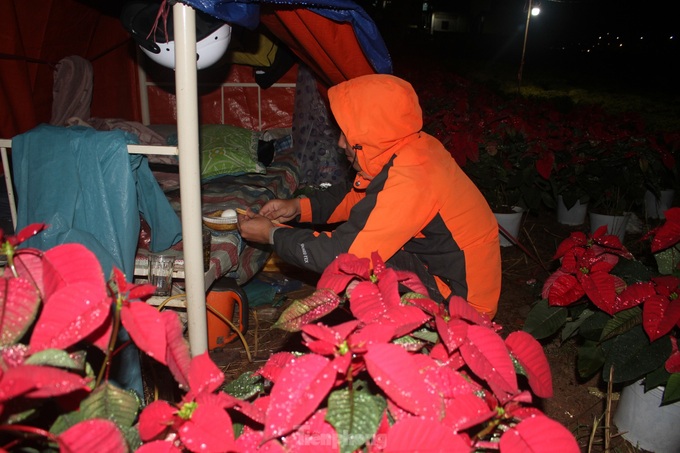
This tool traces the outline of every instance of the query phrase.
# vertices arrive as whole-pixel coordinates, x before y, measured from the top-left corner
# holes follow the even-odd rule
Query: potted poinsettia
[[[677,344],[680,321],[680,275],[676,265],[664,274],[637,261],[615,235],[607,234],[606,227],[601,227],[592,236],[579,232],[574,232],[558,246],[554,259],[560,260],[560,266],[545,282],[542,293],[543,298],[533,306],[523,329],[540,340],[559,334],[563,342],[575,336],[579,341],[577,365],[580,376],[586,378],[601,372],[603,380],[608,382],[611,374],[612,383],[627,384],[643,379],[647,388],[664,387],[663,404],[669,404],[680,400],[680,355]],[[673,208],[666,223],[651,232],[653,253],[658,254],[675,248],[680,241],[680,209]]]

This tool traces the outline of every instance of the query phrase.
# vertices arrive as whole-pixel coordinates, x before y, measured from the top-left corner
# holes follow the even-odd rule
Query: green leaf
[[[533,336],[538,340],[546,338],[552,335],[566,324],[568,311],[566,307],[560,307],[550,306],[547,299],[542,299],[535,304],[530,311],[523,326],[523,330]]]
[[[667,404],[671,404],[675,402],[680,401],[680,373],[674,373],[670,375],[670,376],[666,384],[662,402],[662,406]]]
[[[663,365],[671,353],[671,344],[669,336],[665,336],[651,343],[641,326],[637,326],[629,331],[603,343],[602,347],[606,357],[603,370],[605,382],[609,380],[608,371],[610,367],[614,367],[613,383],[619,383],[637,380]]]
[[[417,339],[425,341],[434,344],[439,341],[439,337],[438,333],[425,328],[423,328],[418,330],[411,333],[411,336]]]
[[[645,376],[644,384],[645,386],[645,391],[648,391],[659,386],[665,386],[668,381],[671,374],[666,371],[665,366],[661,366],[655,370]]]
[[[680,250],[677,245],[654,254],[654,257],[657,264],[659,273],[663,275],[669,275],[673,274],[674,270],[677,269],[680,264]]]
[[[30,356],[25,363],[32,365],[45,365],[62,368],[77,370],[82,370],[82,365],[77,363],[66,351],[58,349],[47,349],[38,352]]]
[[[264,382],[262,376],[249,371],[243,373],[236,379],[223,386],[222,390],[231,395],[237,398],[244,400],[250,399],[252,397],[264,392]]]
[[[649,281],[656,274],[641,262],[636,260],[620,259],[614,268],[612,269],[611,274],[615,275],[623,279],[628,285],[636,282],[642,282]]]
[[[358,449],[374,436],[386,407],[386,401],[378,395],[374,395],[357,387],[352,390],[348,389],[337,390],[331,393],[328,400],[328,410],[325,418],[335,429],[339,437],[341,452],[349,453]]]
[[[312,295],[300,300],[294,300],[289,307],[284,310],[280,317],[272,327],[291,332],[299,332],[304,325],[314,322],[331,312],[338,306],[342,299],[335,293],[328,289],[317,289]]]
[[[393,340],[393,343],[401,345],[407,348],[407,350],[412,351],[421,349],[425,344],[421,341],[415,338],[410,335],[406,335],[401,337],[400,337]]]
[[[620,335],[630,330],[634,327],[642,324],[642,309],[638,306],[616,313],[612,319],[608,320],[603,329],[601,334],[600,341],[605,341],[618,335]]]
[[[37,316],[41,303],[40,295],[37,289],[28,281],[22,278],[14,278],[8,279],[4,278],[0,280],[0,311],[3,315],[0,318],[0,346],[8,346],[17,343],[33,324]]]
[[[132,426],[139,410],[139,403],[138,399],[133,392],[124,390],[107,382],[98,387],[85,399],[80,403],[80,410],[83,414],[83,419],[101,418],[113,421],[118,426],[122,428]]]
[[[594,341],[598,341],[601,337],[601,333],[607,323],[612,318],[607,313],[600,311],[596,311],[593,315],[584,320],[579,330],[579,334],[585,339]]]
[[[564,342],[570,338],[578,332],[581,326],[585,321],[587,319],[596,312],[590,309],[585,309],[580,312],[578,316],[574,321],[570,321],[566,322],[564,329],[562,330],[561,339]]]
[[[586,340],[583,345],[578,348],[577,353],[577,368],[579,376],[583,378],[588,378],[594,375],[603,367],[604,361],[604,354],[599,344],[593,341]]]
[[[80,422],[85,420],[83,413],[77,410],[69,413],[59,415],[53,424],[50,428],[50,432],[58,435],[66,431],[66,430]]]

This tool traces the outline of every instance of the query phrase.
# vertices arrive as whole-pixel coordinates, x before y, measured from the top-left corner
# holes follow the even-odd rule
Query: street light
[[[526,21],[525,28],[523,47],[520,66],[518,73],[518,94],[519,94],[521,87],[523,67],[524,66],[526,50],[527,40],[530,21],[532,16],[538,16],[540,13],[540,4],[534,4],[533,0],[528,0]]]

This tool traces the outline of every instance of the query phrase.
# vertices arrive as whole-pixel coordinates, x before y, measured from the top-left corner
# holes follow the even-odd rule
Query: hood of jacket
[[[410,83],[391,75],[381,74],[372,74],[355,78],[331,87],[328,92],[330,107],[334,116],[348,143],[353,146],[357,154],[357,159],[363,171],[372,177],[377,175],[386,163],[407,143],[417,138],[422,126],[422,111],[416,94]]]

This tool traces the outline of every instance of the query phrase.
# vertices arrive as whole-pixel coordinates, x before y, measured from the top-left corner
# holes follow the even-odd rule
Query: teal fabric
[[[46,223],[50,227],[22,245],[45,250],[64,243],[81,243],[96,255],[102,266],[105,278],[109,277],[114,265],[123,271],[130,282],[134,279],[134,264],[140,229],[140,212],[151,228],[150,251],[164,250],[181,240],[181,222],[164,195],[150,170],[145,156],[128,154],[126,145],[137,143],[137,137],[121,130],[101,131],[79,126],[64,128],[44,124],[12,139],[13,176],[18,199],[17,210],[17,231],[32,223]]]

